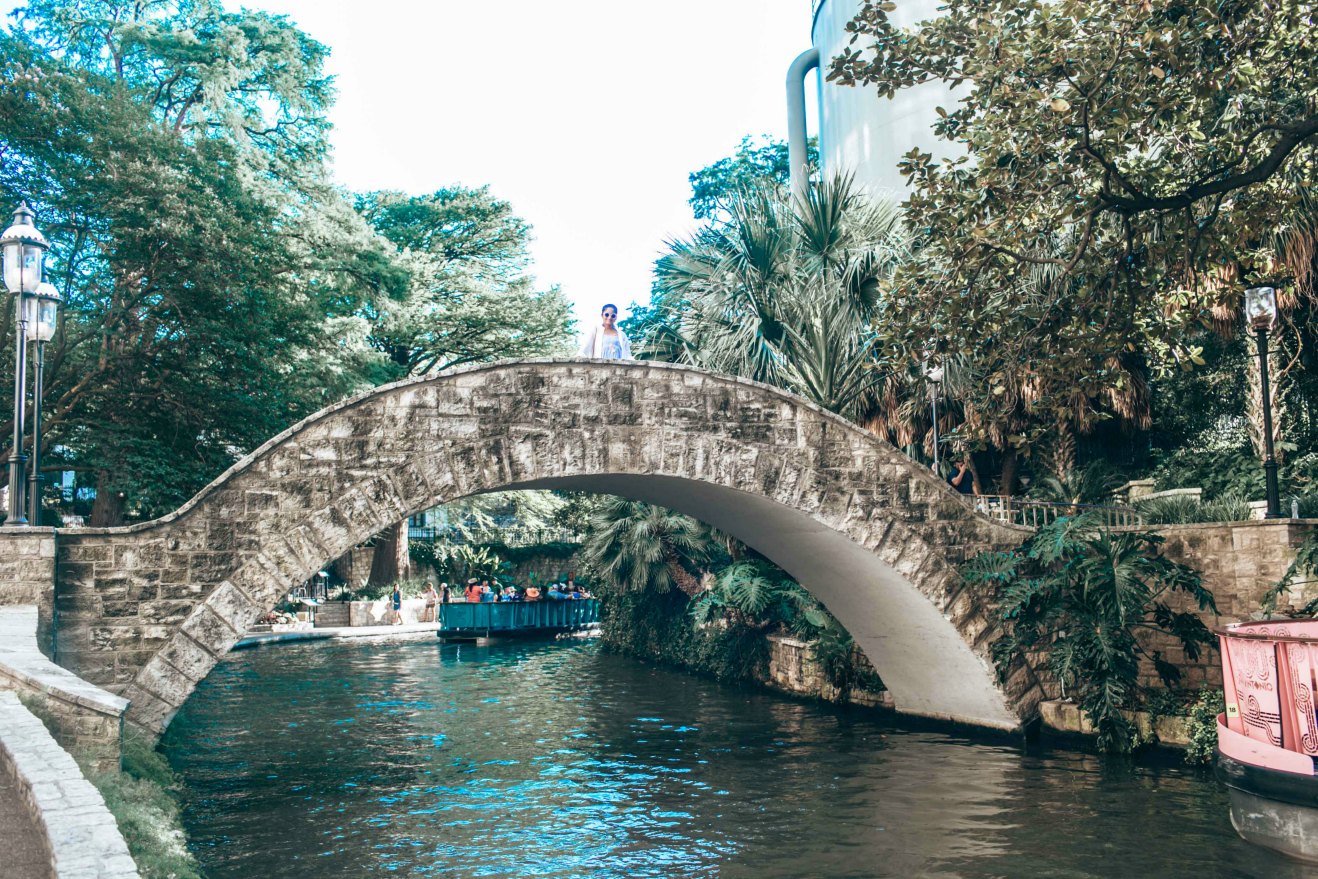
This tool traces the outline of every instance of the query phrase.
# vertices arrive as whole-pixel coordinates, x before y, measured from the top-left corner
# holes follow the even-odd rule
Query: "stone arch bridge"
[[[155,732],[163,731],[195,686],[258,618],[295,585],[366,538],[416,512],[472,494],[507,489],[558,488],[617,494],[674,508],[731,533],[789,571],[840,620],[877,668],[900,711],[1011,731],[1030,718],[1042,694],[1030,670],[1022,665],[1000,686],[986,652],[997,631],[982,599],[963,586],[953,567],[980,550],[1019,543],[1021,532],[976,515],[964,500],[888,444],[797,397],[765,385],[661,363],[536,360],[482,366],[380,388],[319,412],[267,442],[175,512],[156,521],[112,529],[61,529],[56,537],[51,643],[58,663],[129,700],[128,719]]]

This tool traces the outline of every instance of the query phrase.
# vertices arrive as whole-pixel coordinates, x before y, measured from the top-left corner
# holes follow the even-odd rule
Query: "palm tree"
[[[872,324],[882,284],[904,255],[906,238],[897,208],[888,202],[871,203],[847,176],[835,176],[812,188],[804,198],[795,200],[779,187],[763,186],[747,190],[730,201],[728,222],[669,245],[671,251],[656,264],[656,283],[661,299],[676,304],[649,342],[684,362],[784,387],[842,415],[861,422],[876,399]]]
[[[609,498],[592,517],[590,531],[583,546],[583,559],[605,580],[621,590],[636,592],[648,589],[663,593],[677,587],[689,596],[697,595],[702,589],[697,566],[710,558],[717,543],[711,529],[697,521],[668,509],[624,498]]]

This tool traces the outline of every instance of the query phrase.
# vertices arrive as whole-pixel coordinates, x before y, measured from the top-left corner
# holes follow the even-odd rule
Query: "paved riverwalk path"
[[[3,842],[3,853],[0,857],[0,879],[50,879],[53,875],[50,862],[50,857],[45,848],[45,835],[31,815],[22,793],[8,771],[0,770],[0,838]]]

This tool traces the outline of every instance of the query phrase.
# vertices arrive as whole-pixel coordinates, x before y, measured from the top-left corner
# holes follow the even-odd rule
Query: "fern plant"
[[[1009,633],[992,644],[992,656],[1004,680],[1009,666],[1032,650],[1045,650],[1049,669],[1075,699],[1098,732],[1098,745],[1105,751],[1129,752],[1137,742],[1137,730],[1123,712],[1140,707],[1152,694],[1139,683],[1141,661],[1149,660],[1166,688],[1180,684],[1180,669],[1135,637],[1140,630],[1168,633],[1178,641],[1191,661],[1215,643],[1210,631],[1195,613],[1173,610],[1166,601],[1174,593],[1185,593],[1203,610],[1217,611],[1212,594],[1202,586],[1198,571],[1160,555],[1161,536],[1151,532],[1112,532],[1093,515],[1060,518],[1011,551],[980,554],[965,565],[961,573],[969,583],[991,591]]]

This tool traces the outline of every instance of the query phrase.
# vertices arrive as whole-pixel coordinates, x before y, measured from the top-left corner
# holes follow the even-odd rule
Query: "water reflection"
[[[1225,798],[1209,777],[1176,768],[1138,767],[1065,752],[1036,756],[939,732],[901,730],[866,715],[718,685],[598,652],[594,644],[529,644],[484,648],[415,644],[321,643],[237,653],[205,680],[166,735],[165,749],[194,792],[185,817],[208,876],[525,876],[924,877],[1300,876],[1298,867],[1239,842],[1227,824]]]

